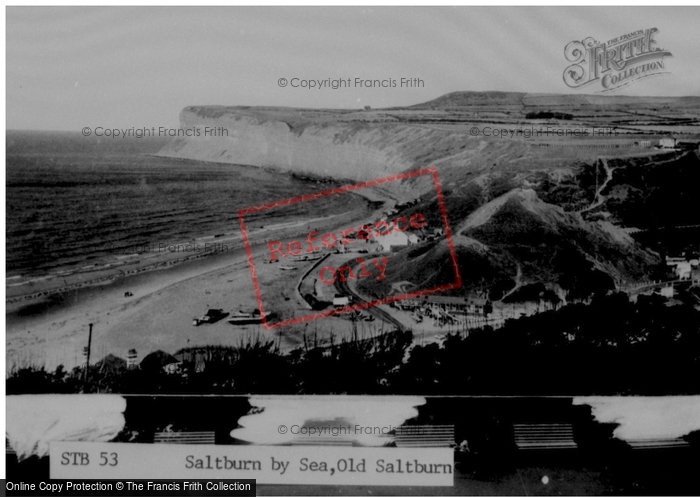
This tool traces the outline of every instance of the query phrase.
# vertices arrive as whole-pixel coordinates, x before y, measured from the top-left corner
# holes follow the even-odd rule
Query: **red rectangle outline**
[[[246,249],[247,256],[259,310],[261,315],[263,329],[268,330],[290,325],[306,322],[320,318],[372,307],[458,288],[462,287],[462,280],[446,209],[441,185],[437,169],[433,166],[428,168],[369,181],[340,187],[333,189],[280,201],[273,202],[240,210],[238,214]],[[253,258],[252,250],[244,217],[246,214],[268,210],[272,208],[323,198],[336,193],[351,192],[355,190],[419,176],[431,174],[434,180],[442,220],[450,253],[455,278],[455,282],[433,288],[372,301],[291,319],[271,324],[267,323],[258,277]]]

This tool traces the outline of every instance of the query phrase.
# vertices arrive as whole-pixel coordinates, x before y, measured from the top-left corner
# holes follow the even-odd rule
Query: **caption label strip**
[[[68,442],[53,442],[50,448],[50,475],[52,479],[96,479],[128,481],[143,480],[241,480],[254,479],[259,484],[353,485],[402,486],[453,486],[454,457],[452,448],[425,448],[415,449],[317,446],[300,447],[292,446],[237,446]]]

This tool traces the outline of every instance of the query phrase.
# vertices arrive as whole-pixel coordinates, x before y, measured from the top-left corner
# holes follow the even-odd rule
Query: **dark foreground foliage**
[[[557,310],[508,322],[497,331],[487,327],[447,336],[441,343],[416,344],[411,331],[386,333],[367,339],[354,339],[323,345],[312,343],[284,355],[275,342],[253,339],[234,347],[203,347],[182,350],[173,356],[159,351],[144,358],[139,368],[128,369],[124,360],[109,356],[85,371],[82,367],[66,373],[62,366],[52,373],[40,368],[27,367],[14,370],[7,379],[7,394],[96,392],[129,393],[327,394],[415,394],[524,395],[657,395],[700,393],[700,313],[690,305],[671,305],[661,296],[640,297],[636,303],[630,302],[624,293],[595,298],[590,305],[570,305]]]

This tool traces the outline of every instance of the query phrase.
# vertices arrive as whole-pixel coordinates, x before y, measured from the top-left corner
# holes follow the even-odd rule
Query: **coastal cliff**
[[[180,112],[180,133],[158,153],[166,157],[273,168],[301,175],[330,177],[356,182],[374,179],[434,165],[439,167],[441,174],[452,171],[458,179],[467,174],[517,162],[517,169],[537,169],[557,158],[565,165],[581,158],[581,146],[592,156],[601,153],[601,146],[626,149],[634,143],[632,128],[649,140],[649,135],[665,131],[671,125],[676,133],[697,133],[696,128],[681,125],[677,118],[697,118],[700,114],[700,97],[680,97],[676,98],[530,94],[510,92],[454,92],[428,102],[412,106],[380,109],[319,109],[257,106],[189,106]],[[603,136],[592,134],[591,127],[611,129],[611,121],[626,126],[625,130]],[[576,141],[579,135],[564,134],[572,129],[586,129],[585,142]],[[648,123],[651,115],[657,115],[656,128]],[[550,155],[545,148],[553,144],[558,148]]]
[[[161,156],[292,170],[298,174],[328,176],[356,181],[369,180],[403,172],[415,165],[413,149],[416,142],[444,138],[452,133],[387,122],[379,124],[351,120],[348,114],[334,115],[333,122],[307,118],[308,111],[289,109],[281,110],[260,108],[250,109],[239,107],[187,107],[180,113],[181,129],[194,131],[198,136],[176,138],[159,152]],[[214,136],[205,136],[206,130],[214,130]]]

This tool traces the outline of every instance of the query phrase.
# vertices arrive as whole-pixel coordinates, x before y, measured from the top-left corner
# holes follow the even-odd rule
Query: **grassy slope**
[[[532,191],[513,190],[476,210],[454,229],[458,261],[464,284],[462,288],[449,293],[456,295],[487,295],[492,299],[499,299],[515,285],[519,266],[523,285],[541,283],[548,289],[563,289],[571,297],[584,298],[595,292],[614,288],[615,279],[643,279],[653,268],[657,262],[656,258],[633,243],[619,243],[594,223],[587,223],[555,206],[541,202]],[[437,242],[427,242],[404,250],[393,258],[387,270],[387,279],[379,282],[369,279],[361,281],[359,288],[376,296],[389,295],[391,284],[402,281],[412,281],[419,288],[430,288],[455,281],[446,241]],[[482,242],[489,248],[488,252],[476,250],[465,236]]]

